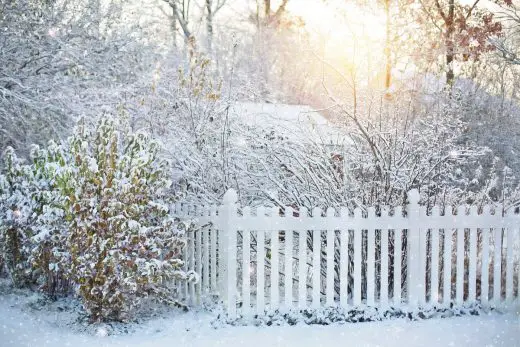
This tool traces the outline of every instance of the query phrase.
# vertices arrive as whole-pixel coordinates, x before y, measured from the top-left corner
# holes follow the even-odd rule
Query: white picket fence
[[[221,206],[198,207],[175,205],[175,215],[191,218],[203,228],[189,233],[186,251],[186,269],[199,273],[199,281],[183,287],[183,293],[191,304],[196,305],[216,298],[224,304],[229,316],[260,314],[273,311],[338,306],[346,309],[366,306],[382,308],[407,306],[411,308],[430,305],[468,305],[479,302],[484,306],[507,305],[520,296],[520,214],[505,214],[487,205],[479,211],[476,206],[460,206],[454,212],[449,208],[441,215],[439,207],[434,207],[428,215],[425,208],[419,205],[419,193],[414,189],[407,194],[409,203],[405,208],[383,209],[376,214],[376,208],[357,209],[352,213],[347,208],[308,211],[303,208],[298,211],[287,208],[282,214],[279,208],[252,208],[237,206],[237,193],[231,190],[226,193]]]

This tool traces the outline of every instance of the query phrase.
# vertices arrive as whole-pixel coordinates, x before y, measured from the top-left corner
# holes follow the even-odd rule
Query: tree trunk
[[[390,34],[390,0],[385,0],[386,23],[386,31],[385,54],[386,65],[385,78],[385,88],[387,92],[391,85],[391,54],[390,39],[391,41]]]
[[[177,49],[177,12],[178,14],[177,5],[176,1],[172,1],[171,6],[172,8],[171,27],[173,42],[173,47]]]
[[[447,28],[446,37],[446,50],[447,48],[446,57],[446,81],[448,86],[452,85],[454,81],[454,69],[453,65],[455,57],[454,46],[454,37],[453,39],[454,31],[454,6],[455,8],[454,0],[449,0],[449,8],[448,17],[446,23]]]
[[[210,55],[212,51],[213,31],[213,15],[212,4],[212,0],[206,0],[206,4],[207,16],[206,20],[207,30],[207,38],[208,52]]]

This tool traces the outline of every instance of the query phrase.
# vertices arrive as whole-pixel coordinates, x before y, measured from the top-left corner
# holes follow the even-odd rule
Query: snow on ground
[[[318,325],[274,326],[269,327],[241,326],[222,326],[214,329],[211,323],[214,318],[210,313],[184,313],[176,312],[161,315],[138,325],[134,324],[129,326],[130,330],[129,334],[107,334],[104,328],[96,330],[80,329],[81,323],[74,323],[74,314],[69,307],[60,311],[59,306],[37,306],[38,297],[9,294],[0,296],[0,347],[43,346],[71,346],[76,347],[97,346],[153,346],[157,347],[182,346],[217,346],[246,347],[287,346],[308,347],[325,346],[329,347],[342,346],[450,346],[493,347],[504,346],[511,347],[520,346],[520,315],[513,313],[481,315],[417,321],[399,319],[368,323],[354,323],[323,326]]]

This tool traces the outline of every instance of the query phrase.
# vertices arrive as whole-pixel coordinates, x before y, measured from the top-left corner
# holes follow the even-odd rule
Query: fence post
[[[409,221],[407,240],[408,245],[407,248],[408,253],[407,272],[408,277],[407,286],[408,297],[409,305],[413,307],[418,306],[420,302],[420,294],[425,283],[421,283],[421,269],[420,224],[420,207],[419,205],[420,195],[417,189],[414,189],[409,191],[407,195],[408,199],[407,213],[407,217]]]
[[[236,257],[237,253],[237,231],[236,227],[237,207],[238,196],[235,190],[229,189],[223,197],[222,204],[219,208],[219,218],[221,223],[220,227],[219,248],[219,257],[220,267],[219,282],[220,294],[228,313],[229,318],[236,318],[236,291],[237,282],[236,275],[237,261]]]

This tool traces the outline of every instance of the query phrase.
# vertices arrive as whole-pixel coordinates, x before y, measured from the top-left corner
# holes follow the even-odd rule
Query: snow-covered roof
[[[246,124],[252,126],[263,128],[267,130],[270,129],[280,132],[293,139],[314,137],[325,144],[342,145],[346,140],[345,136],[337,128],[318,112],[306,105],[296,105],[246,102],[237,102],[232,107],[232,114]]]

